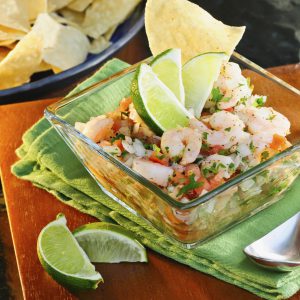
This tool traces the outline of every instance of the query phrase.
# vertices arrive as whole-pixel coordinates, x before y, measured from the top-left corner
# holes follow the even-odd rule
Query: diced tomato
[[[224,109],[225,111],[232,112],[235,110],[233,109],[235,108],[232,107]]]
[[[118,132],[118,131],[121,127],[122,126],[122,122],[121,122],[122,120],[120,119],[116,119],[118,120],[114,120],[114,124],[113,124],[112,128],[114,132]]]
[[[184,185],[188,183],[189,179],[182,173],[178,171],[174,171],[174,173],[171,179],[171,181],[175,184],[182,184]]]
[[[282,151],[288,147],[287,139],[283,136],[276,134],[274,134],[273,137],[273,139],[270,145],[270,148],[274,150]]]
[[[223,150],[224,148],[224,147],[220,145],[216,145],[212,147],[210,147],[206,149],[201,148],[200,154],[201,153],[203,155],[209,155],[218,154],[220,150]]]
[[[149,160],[160,164],[166,166],[170,165],[169,164],[169,159],[162,154],[162,153],[153,151],[150,157],[149,156]]]
[[[124,148],[122,144],[122,140],[120,139],[116,140],[113,142],[113,145],[117,146],[121,151],[124,151]]]
[[[212,147],[209,151],[209,153],[210,155],[217,154],[219,151],[224,149],[224,147],[220,145],[216,145]]]
[[[210,184],[209,183],[206,178],[205,178],[201,176],[197,181],[197,182],[201,183],[201,186],[193,190],[188,192],[186,196],[187,196],[187,198],[191,200],[196,198],[200,196],[203,190],[205,190],[209,191],[211,188]]]
[[[131,97],[127,97],[129,98],[124,98],[120,101],[119,108],[120,111],[124,111],[128,110],[129,106],[132,102],[132,101]]]
[[[215,176],[210,179],[209,178],[210,190],[211,190],[216,188],[225,182],[226,181],[222,178],[221,178],[217,175]]]

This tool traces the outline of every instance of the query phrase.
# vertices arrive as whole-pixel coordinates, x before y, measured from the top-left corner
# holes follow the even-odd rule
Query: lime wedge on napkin
[[[154,58],[150,65],[155,73],[158,77],[174,94],[180,102],[184,105],[185,100],[183,83],[182,80],[182,75],[181,68],[182,70],[181,57],[181,49],[173,48],[175,49],[170,49],[165,51]]]
[[[45,226],[38,237],[37,248],[40,261],[46,272],[62,285],[73,288],[87,289],[91,288],[96,289],[99,283],[103,281],[102,277],[99,272],[95,271],[95,267],[90,262],[88,257],[69,230],[66,225],[66,219],[64,215],[59,214],[56,220]]]
[[[190,60],[183,66],[182,71],[183,82],[185,91],[185,105],[187,109],[193,109],[194,113],[196,117],[200,117],[203,108],[211,92],[214,83],[217,79],[220,73],[221,67],[223,61],[228,60],[228,57],[225,53],[219,52],[220,53],[214,52],[199,55],[195,57]]]
[[[100,222],[84,225],[76,229],[73,233],[74,236],[86,253],[91,261],[97,263],[102,263],[137,262],[147,262],[147,258],[146,251],[143,245],[138,241],[135,238],[131,233],[120,226],[112,224]]]
[[[176,128],[179,126],[183,127],[188,126],[190,114],[178,100],[171,90],[161,81],[153,71],[151,67],[145,64],[141,64],[137,69],[131,87],[131,92],[135,108],[140,116],[149,127],[157,134],[161,134],[166,130]]]

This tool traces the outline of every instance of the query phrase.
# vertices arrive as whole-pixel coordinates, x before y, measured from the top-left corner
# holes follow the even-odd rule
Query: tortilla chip
[[[24,37],[26,33],[23,31],[18,30],[9,28],[4,26],[1,26],[0,24],[0,41],[14,40],[13,41],[19,40],[23,37]]]
[[[14,49],[10,51],[8,55],[0,62],[0,89],[11,88],[25,83],[29,81],[31,76],[39,67],[42,61],[42,41],[41,37],[35,34],[34,32],[30,32],[18,43]]]
[[[85,17],[82,25],[85,33],[89,36],[96,39],[98,38],[106,32],[112,27],[123,22],[126,17],[130,14],[140,1],[141,0],[95,0],[92,5],[87,8]]]
[[[71,2],[68,6],[68,8],[69,8],[75,11],[82,12],[94,1],[92,0],[75,0]]]
[[[109,41],[113,35],[115,31],[118,26],[119,25],[116,25],[114,26],[109,29],[108,30],[103,36],[105,37],[105,39]]]
[[[97,54],[101,52],[110,46],[112,44],[103,36],[102,36],[97,39],[95,39],[91,42],[89,50],[90,53]]]
[[[27,13],[27,8],[26,1],[22,0],[1,0],[0,3],[0,25],[10,28],[18,30],[27,32],[30,30],[30,26]]]
[[[82,24],[84,20],[84,16],[85,16],[83,12],[79,12],[71,10],[67,8],[65,8],[60,10],[59,11],[59,12],[66,20],[71,22],[72,24],[76,24],[77,26],[81,28],[82,27],[81,24]]]
[[[26,0],[28,16],[29,20],[35,20],[40,13],[48,12],[47,11],[47,0]]]
[[[145,22],[146,32],[148,37],[149,45],[153,55],[156,55],[169,48],[181,48],[183,63],[191,58],[201,53],[210,52],[225,52],[230,56],[245,32],[245,27],[236,27],[228,26],[215,19],[207,12],[197,5],[185,0],[148,0],[146,5],[145,16]]]
[[[11,50],[5,47],[0,47],[0,62],[7,56],[10,51]]]
[[[48,0],[48,12],[52,12],[60,9],[66,6],[73,1],[71,0]]]
[[[87,56],[89,47],[89,42],[86,36],[78,30],[69,26],[64,26],[55,21],[49,14],[44,13],[39,15],[32,30],[43,39],[42,57],[45,62],[62,70],[65,70],[79,64],[85,60]]]
[[[1,41],[0,39],[0,46],[3,46],[7,48],[12,49],[15,45],[14,46],[15,40],[5,40]]]

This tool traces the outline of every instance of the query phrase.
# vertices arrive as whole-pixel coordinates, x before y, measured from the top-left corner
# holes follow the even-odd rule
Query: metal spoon
[[[294,270],[294,268],[300,266],[300,211],[298,213],[283,223],[261,238],[244,248],[244,253],[256,263],[264,267],[274,270],[288,272]]]

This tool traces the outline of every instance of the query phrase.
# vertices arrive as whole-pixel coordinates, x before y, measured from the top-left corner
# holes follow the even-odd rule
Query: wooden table
[[[14,248],[16,255],[19,274],[24,298],[29,300],[40,299],[111,299],[115,300],[122,299],[156,299],[185,299],[229,299],[257,299],[259,298],[237,287],[228,284],[164,257],[149,250],[149,262],[145,264],[133,263],[109,264],[98,264],[97,268],[106,280],[96,291],[72,294],[54,281],[44,271],[39,263],[36,251],[36,242],[38,234],[45,225],[54,219],[57,213],[62,212],[66,215],[70,229],[95,220],[95,219],[61,203],[48,193],[35,187],[31,183],[17,179],[10,172],[11,165],[17,159],[14,151],[21,143],[22,133],[42,116],[44,108],[55,100],[44,100],[4,106],[0,106],[0,162],[1,176],[6,202]],[[274,73],[300,88],[300,67],[295,65],[272,69]],[[119,57],[125,58],[127,54],[130,62],[138,61],[146,52],[144,44],[139,42],[145,38],[137,38],[132,46],[126,47]],[[10,276],[13,288],[13,293],[16,299],[22,299],[18,291],[19,281],[18,276]],[[7,263],[10,269],[10,273],[15,274],[13,256],[10,252],[7,256]],[[134,45],[140,45],[141,49],[135,48],[129,48]],[[300,300],[300,293],[292,298]]]

